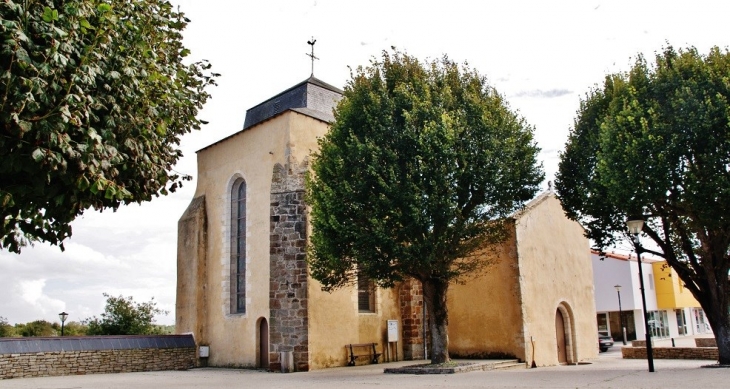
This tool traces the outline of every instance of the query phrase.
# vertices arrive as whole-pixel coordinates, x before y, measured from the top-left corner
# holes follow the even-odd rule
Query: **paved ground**
[[[700,367],[714,362],[707,361],[655,360],[656,373],[648,373],[646,360],[621,360],[619,344],[586,365],[549,367],[500,371],[473,372],[448,375],[403,375],[383,374],[383,368],[413,364],[413,361],[320,370],[314,372],[285,374],[246,370],[204,368],[184,371],[109,374],[0,380],[0,388],[73,389],[120,388],[149,389],[222,388],[292,388],[305,389],[396,388],[400,389],[423,388],[640,388],[729,388],[730,369]]]

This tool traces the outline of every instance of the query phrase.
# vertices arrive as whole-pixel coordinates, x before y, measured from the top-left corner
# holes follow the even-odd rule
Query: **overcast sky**
[[[215,72],[220,72],[219,86],[211,90],[213,97],[199,116],[210,123],[204,129],[182,138],[184,156],[175,170],[197,176],[195,151],[241,129],[246,110],[310,76],[309,39],[316,38],[314,76],[341,88],[349,78],[349,71],[394,46],[420,58],[436,58],[445,54],[458,62],[466,61],[489,79],[515,109],[534,127],[548,181],[552,180],[557,167],[558,150],[562,150],[582,95],[593,85],[601,82],[607,73],[628,70],[638,52],[650,58],[668,42],[676,47],[694,46],[706,53],[711,46],[730,47],[729,1],[459,1],[402,1],[286,0],[246,1],[224,0],[174,0],[192,21],[183,35],[194,59],[209,59]],[[129,296],[140,302],[153,298],[171,314],[158,317],[158,324],[174,324],[177,221],[191,200],[196,182],[192,181],[175,194],[148,203],[100,213],[91,211],[73,223],[73,237],[66,241],[66,251],[40,243],[18,255],[0,251],[0,315],[13,323],[44,319],[53,322],[61,310],[70,313],[69,320],[78,321],[102,313],[105,302],[102,293]]]

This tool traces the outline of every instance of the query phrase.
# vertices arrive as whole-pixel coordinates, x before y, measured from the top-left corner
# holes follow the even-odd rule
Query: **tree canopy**
[[[5,317],[0,316],[0,338],[3,337],[10,337],[15,336],[15,332],[13,326],[10,325]]]
[[[154,324],[154,316],[161,314],[165,315],[169,312],[157,308],[156,303],[153,299],[148,302],[140,303],[135,302],[131,296],[125,298],[122,296],[116,297],[103,293],[107,300],[105,308],[105,312],[101,314],[101,318],[94,317],[85,320],[84,324],[88,326],[86,333],[88,335],[144,335],[161,333],[162,329]]]
[[[533,129],[524,120],[509,109],[503,98],[477,71],[445,58],[422,62],[407,54],[395,51],[354,72],[335,111],[335,120],[329,133],[320,140],[307,181],[307,200],[311,206],[312,235],[309,256],[311,274],[328,290],[352,283],[360,274],[386,287],[411,277],[422,283],[430,320],[433,363],[448,361],[446,293],[449,283],[465,277],[488,264],[484,256],[473,255],[476,250],[506,238],[503,220],[535,195],[544,174],[535,160],[539,151],[533,140]]]
[[[704,309],[718,341],[721,363],[730,364],[730,319],[728,301],[730,286],[728,281],[730,237],[730,101],[730,53],[716,47],[704,56],[694,48],[676,50],[670,46],[657,54],[655,63],[650,65],[640,55],[629,72],[608,75],[602,86],[594,87],[582,101],[565,149],[562,154],[555,185],[567,215],[583,223],[588,236],[600,250],[611,247],[627,236],[626,220],[637,215],[647,218],[642,233],[648,238],[646,246],[650,253],[665,258]]]
[[[25,1],[7,0],[0,3],[0,163],[0,247],[17,253],[30,241],[43,241],[60,245],[72,232],[69,223],[88,209],[116,208],[123,204],[146,201],[174,190],[188,177],[174,172],[172,168],[182,154],[178,147],[181,135],[199,128],[202,122],[195,116],[210,96],[205,89],[216,81],[206,61],[187,64],[183,61],[190,51],[183,46],[181,32],[189,21],[166,0],[33,0]]]

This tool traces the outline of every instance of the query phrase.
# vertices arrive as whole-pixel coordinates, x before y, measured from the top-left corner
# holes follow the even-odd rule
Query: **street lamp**
[[[642,218],[636,218],[627,221],[627,226],[630,233],[634,236],[634,240],[639,270],[640,286],[642,301],[646,341],[647,356],[649,372],[654,372],[653,355],[651,340],[651,331],[649,327],[648,310],[647,312],[643,275],[641,257],[640,255],[643,249],[640,243],[639,235],[642,230],[644,222]]]
[[[623,345],[627,345],[626,333],[626,329],[624,325],[623,317],[622,313],[621,300],[620,293],[621,285],[618,285],[618,284],[614,286],[617,292],[618,297],[619,311],[619,320],[622,333],[623,341]]]
[[[69,314],[64,311],[58,315],[61,321],[61,336],[64,336],[64,324]]]

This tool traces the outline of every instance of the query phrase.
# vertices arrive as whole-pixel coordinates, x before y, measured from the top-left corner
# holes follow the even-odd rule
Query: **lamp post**
[[[64,324],[69,314],[64,311],[58,315],[61,321],[61,336],[64,336]]]
[[[646,337],[646,342],[647,356],[649,372],[654,372],[653,355],[651,340],[651,331],[649,327],[648,310],[647,312],[642,266],[641,257],[642,247],[640,243],[639,235],[643,227],[644,222],[642,218],[627,220],[628,231],[634,236],[634,240],[637,256],[637,260],[639,269],[640,287],[642,301],[644,322]]]
[[[619,311],[619,320],[622,334],[623,344],[624,345],[628,344],[627,343],[626,334],[626,329],[624,325],[623,317],[622,313],[621,300],[620,293],[621,285],[616,285],[614,286],[617,292],[618,297]]]

